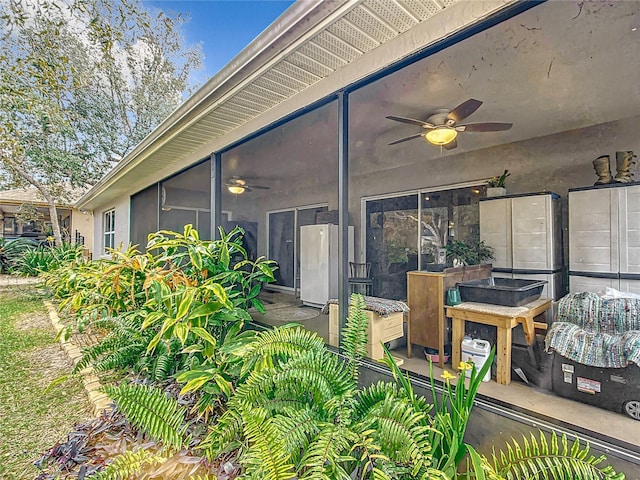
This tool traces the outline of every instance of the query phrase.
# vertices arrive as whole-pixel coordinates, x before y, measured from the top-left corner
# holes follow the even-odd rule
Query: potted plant
[[[510,175],[509,170],[505,169],[502,175],[493,177],[488,181],[487,186],[487,197],[502,196],[506,195],[506,191],[505,182],[506,178]]]
[[[483,262],[494,258],[493,252],[493,248],[485,244],[484,241],[473,240],[468,243],[458,240],[447,243],[447,258],[453,260],[453,266],[463,266],[480,264]]]

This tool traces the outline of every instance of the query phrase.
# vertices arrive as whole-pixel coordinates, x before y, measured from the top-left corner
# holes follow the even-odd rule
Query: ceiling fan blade
[[[434,128],[434,125],[430,124],[430,123],[414,119],[404,117],[394,116],[388,116],[385,118],[400,122],[420,126],[426,128]]]
[[[250,188],[255,189],[262,189],[266,190],[271,188],[268,186],[254,185],[250,185]]]
[[[456,123],[461,121],[473,113],[481,106],[483,102],[475,99],[469,99],[453,109],[446,117],[447,121]]]
[[[512,123],[486,122],[480,123],[461,125],[457,126],[456,130],[463,132],[484,132],[501,131],[508,130],[512,127]]]
[[[387,145],[394,145],[400,143],[416,138],[421,137],[425,134],[421,133],[418,133],[420,134],[415,134],[408,137],[403,138],[392,142]]]
[[[447,150],[451,150],[457,147],[457,142],[455,138],[454,140],[448,143],[449,144],[442,145],[443,148]]]

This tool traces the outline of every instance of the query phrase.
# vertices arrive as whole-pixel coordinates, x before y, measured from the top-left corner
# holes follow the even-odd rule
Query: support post
[[[348,183],[349,169],[348,146],[348,93],[343,91],[338,94],[338,185],[339,239],[338,258],[339,264],[338,275],[339,325],[339,334],[340,346],[342,343],[343,329],[346,323],[346,318],[348,314],[349,288],[348,280],[349,274],[349,234],[348,230],[349,222],[349,194]]]
[[[217,228],[221,225],[222,207],[221,197],[223,184],[222,179],[222,156],[221,152],[215,152],[211,154],[211,204],[210,208],[211,222],[211,239],[215,240],[220,238],[219,229]]]

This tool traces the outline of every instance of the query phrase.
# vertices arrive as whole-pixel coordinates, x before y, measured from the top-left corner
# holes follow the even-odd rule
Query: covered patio
[[[239,224],[246,232],[245,245],[252,256],[263,255],[279,262],[277,283],[265,295],[267,315],[256,314],[256,321],[270,326],[296,319],[329,340],[328,320],[317,307],[303,305],[305,276],[303,226],[337,223],[337,293],[341,319],[345,319],[350,260],[371,264],[372,296],[407,301],[407,272],[428,270],[449,240],[471,241],[481,235],[479,209],[489,179],[509,169],[508,194],[520,195],[551,191],[559,196],[560,248],[563,258],[563,282],[548,297],[559,297],[568,291],[568,190],[589,186],[596,180],[592,160],[622,150],[640,151],[640,86],[637,66],[640,60],[640,16],[637,2],[537,2],[395,1],[307,2],[297,4],[179,109],[76,204],[95,213],[97,233],[114,218],[115,245],[122,241],[145,245],[147,233],[160,229],[181,230],[184,223],[192,223],[206,239]],[[631,463],[640,463],[637,423],[621,415],[574,402],[516,381],[507,386],[491,382],[481,385],[488,411],[526,426],[541,424],[588,436],[602,448]],[[502,131],[458,131],[455,148],[432,145],[422,135],[428,130],[415,123],[390,120],[388,115],[427,122],[433,114],[447,115],[472,98],[483,103],[457,124],[500,122],[514,125]],[[430,372],[420,344],[409,359],[405,340],[392,345],[419,385]],[[103,235],[97,234],[94,252],[104,251]],[[483,437],[480,424],[473,433]]]

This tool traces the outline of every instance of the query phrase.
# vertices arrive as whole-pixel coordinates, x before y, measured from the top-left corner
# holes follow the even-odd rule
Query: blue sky
[[[204,54],[204,71],[197,74],[204,82],[214,75],[294,2],[290,0],[143,0],[143,4],[149,8],[159,8],[168,13],[181,13],[190,17],[190,21],[183,26],[183,34],[188,44],[201,43]]]

